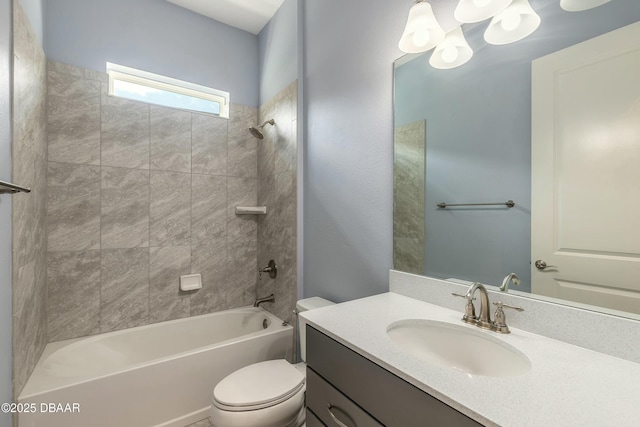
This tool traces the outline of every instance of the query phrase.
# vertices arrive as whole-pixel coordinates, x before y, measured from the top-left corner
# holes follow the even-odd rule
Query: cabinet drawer
[[[307,408],[306,411],[306,418],[305,423],[306,427],[325,427],[325,426],[315,415],[312,411]]]
[[[381,427],[383,426],[361,408],[350,400],[343,394],[323,379],[312,370],[307,368],[307,407],[326,425],[330,427]]]
[[[468,427],[478,427],[480,424],[430,395],[308,325],[307,326],[307,365],[330,383],[381,423],[389,427],[438,427],[445,426]],[[310,393],[310,384],[306,393]]]

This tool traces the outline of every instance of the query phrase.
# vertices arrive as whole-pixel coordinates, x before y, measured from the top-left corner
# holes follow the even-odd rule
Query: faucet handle
[[[457,297],[466,298],[467,298],[467,295],[466,295],[455,293],[450,294]],[[474,300],[477,298],[472,298],[470,299]]]
[[[262,274],[263,273],[268,273],[269,277],[273,279],[277,277],[277,268],[276,264],[274,260],[269,260],[268,265],[267,267],[262,268],[258,268],[259,277],[258,275],[259,280],[261,280]]]
[[[475,313],[475,308],[472,301],[476,299],[467,295],[463,295],[455,293],[452,293],[453,296],[465,298],[467,301],[465,308],[465,312],[462,318],[463,321],[467,323],[476,324],[478,319]]]
[[[494,302],[493,304],[497,306],[499,310],[502,307],[516,310],[521,312],[524,311],[526,311],[521,307],[517,306],[513,306],[505,304],[501,302]]]
[[[494,320],[492,325],[492,329],[499,333],[507,334],[511,332],[510,331],[506,323],[506,317],[503,308],[507,308],[512,309],[519,311],[525,311],[522,307],[508,305],[501,302],[494,302],[493,304],[497,306],[496,311],[494,315]]]

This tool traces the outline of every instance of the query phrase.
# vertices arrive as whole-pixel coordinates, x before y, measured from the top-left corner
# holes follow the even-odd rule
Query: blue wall
[[[259,35],[259,54],[260,104],[264,103],[270,99],[296,79],[298,74],[298,0],[285,0],[276,14],[263,29]]]
[[[455,277],[498,285],[504,276],[515,271],[524,282],[519,290],[530,291],[530,259],[531,89],[531,60],[636,21],[640,18],[640,3],[636,0],[618,0],[598,8],[579,13],[569,13],[560,9],[558,0],[538,0],[534,5],[543,22],[533,35],[513,45],[501,46],[488,45],[483,39],[484,24],[464,32],[476,55],[466,64],[453,70],[436,70],[428,64],[430,52],[398,68],[396,72],[396,127],[421,119],[427,119],[427,142],[425,240],[425,275],[437,277]],[[505,201],[512,198],[516,203],[515,208],[439,210],[435,205],[440,202],[455,203]]]
[[[113,62],[231,92],[231,102],[258,107],[259,68],[258,63],[258,38],[254,35],[202,16],[165,1],[150,0],[47,0],[45,11],[45,50],[49,59],[105,72],[105,62]]]
[[[13,393],[12,388],[12,270],[11,199],[11,195],[0,195],[0,403],[11,402]],[[11,0],[0,0],[0,180],[11,181],[11,66],[12,50],[11,46],[12,14]],[[0,412],[0,426],[7,427],[11,426],[11,415]]]
[[[393,163],[392,62],[402,54],[397,47],[412,1],[364,0],[354,1],[326,0],[305,2],[304,15],[305,37],[304,72],[306,121],[304,190],[305,194],[304,219],[304,292],[306,296],[317,295],[336,301],[343,301],[388,291],[388,271],[392,265],[392,169]]]

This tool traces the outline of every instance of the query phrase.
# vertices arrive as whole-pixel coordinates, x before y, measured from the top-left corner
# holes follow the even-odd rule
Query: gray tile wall
[[[14,50],[12,176],[13,182],[31,187],[32,192],[28,194],[20,193],[12,196],[13,204],[12,220],[13,240],[12,290],[13,298],[13,352],[14,396],[20,393],[46,345],[46,306],[47,302],[46,283],[46,197],[47,154],[46,125],[46,64],[44,52],[19,1],[14,1],[13,26]]]
[[[257,122],[257,109],[232,104],[230,120],[166,108],[107,96],[107,75],[49,60],[47,68],[49,144],[47,218],[48,341],[55,341],[207,313],[250,304],[255,297],[258,227],[256,217],[237,217],[234,211],[236,204],[257,204],[258,141],[246,130]],[[191,273],[202,273],[203,289],[190,293],[179,293],[179,276]]]
[[[296,229],[297,211],[297,81],[295,81],[259,108],[259,124],[270,119],[275,119],[275,126],[265,126],[264,131],[265,139],[258,144],[258,204],[267,206],[268,214],[258,218],[258,263],[260,267],[265,267],[270,259],[274,259],[278,267],[277,279],[271,279],[267,274],[258,282],[257,292],[260,297],[275,293],[276,303],[269,303],[264,306],[282,319],[289,320],[297,298],[297,233]]]
[[[421,120],[396,128],[394,134],[394,245],[394,269],[417,274],[424,274],[425,214],[424,198],[425,194],[426,136],[426,120]]]

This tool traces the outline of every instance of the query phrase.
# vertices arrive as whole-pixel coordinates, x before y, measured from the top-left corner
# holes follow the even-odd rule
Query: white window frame
[[[229,112],[230,94],[227,92],[188,82],[116,64],[107,62],[106,66],[109,77],[109,95],[114,97],[114,84],[116,80],[140,85],[159,90],[167,91],[187,96],[198,98],[217,103],[220,105],[220,110],[219,117],[225,118],[229,118]],[[206,114],[212,113],[202,112]]]

